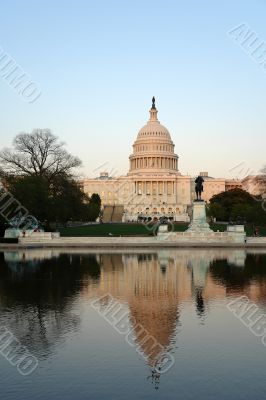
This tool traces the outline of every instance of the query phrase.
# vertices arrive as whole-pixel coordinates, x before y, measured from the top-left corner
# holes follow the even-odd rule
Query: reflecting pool
[[[31,249],[0,252],[0,368],[1,400],[52,399],[76,400],[93,399],[216,399],[263,399],[266,395],[266,340],[257,332],[262,327],[253,324],[266,313],[266,251],[222,249],[188,249],[149,251],[101,251],[96,253],[81,249]],[[11,333],[20,347],[36,358],[38,364],[32,373],[23,375],[5,354],[4,329]],[[238,316],[250,306],[254,312],[242,319]],[[166,355],[171,361],[166,368]]]

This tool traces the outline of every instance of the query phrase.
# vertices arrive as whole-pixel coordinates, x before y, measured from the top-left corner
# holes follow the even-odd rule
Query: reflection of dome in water
[[[183,273],[188,274],[186,267],[175,268],[173,261],[170,257],[163,259],[163,265],[167,267],[163,274],[161,270],[161,265],[156,254],[152,254],[142,255],[125,255],[119,260],[119,255],[112,255],[109,257],[101,256],[101,260],[105,262],[102,272],[102,280],[101,289],[105,294],[107,291],[117,298],[126,298],[130,313],[129,318],[134,328],[133,334],[135,335],[136,343],[147,358],[148,365],[153,366],[161,355],[162,351],[165,352],[169,350],[175,335],[178,318],[178,283]],[[148,335],[151,337],[146,341]],[[115,259],[116,263],[112,264]]]
[[[161,297],[154,298],[149,296],[145,299],[136,298],[135,301],[130,301],[130,315],[138,325],[135,326],[134,333],[136,336],[136,341],[147,358],[149,365],[154,366],[163,352],[167,351],[170,349],[174,336],[178,319],[178,303],[177,299],[171,299],[168,303]],[[147,340],[147,335],[149,335],[149,340]],[[144,331],[148,332],[145,335]]]

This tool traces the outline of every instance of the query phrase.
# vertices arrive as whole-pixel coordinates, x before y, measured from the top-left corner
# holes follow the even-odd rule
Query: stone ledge
[[[229,245],[236,246],[245,246],[245,237],[242,235],[235,235],[231,236],[229,233],[223,232],[204,234],[188,233],[184,232],[184,233],[168,233],[155,237],[112,237],[114,238],[106,237],[64,237],[47,240],[39,238],[31,239],[30,237],[26,238],[19,238],[19,246],[48,246],[53,247],[62,246],[68,246],[101,247],[127,247],[161,247],[198,246],[210,247],[212,246],[225,247]],[[266,246],[266,239],[265,241],[265,248]]]
[[[206,249],[211,248],[244,248],[255,249],[260,248],[266,251],[266,238],[248,238],[246,243],[236,243],[221,241],[208,242],[204,241],[197,241],[191,240],[187,241],[177,241],[179,242],[172,241],[158,240],[154,238],[149,241],[145,241],[133,242],[120,240],[115,242],[112,237],[109,241],[103,240],[99,241],[99,237],[95,238],[79,238],[78,242],[75,237],[69,238],[67,242],[64,237],[59,240],[52,240],[39,242],[21,241],[16,244],[1,243],[0,248],[2,251],[7,250],[38,248],[67,248],[65,249],[76,248],[89,249],[92,251],[99,249],[109,250],[116,249],[116,251],[127,249],[144,249],[156,249],[170,248],[174,249],[183,248],[202,248]]]

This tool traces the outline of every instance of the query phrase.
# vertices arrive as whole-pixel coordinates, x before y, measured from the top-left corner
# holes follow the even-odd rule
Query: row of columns
[[[173,149],[173,145],[134,145],[134,152],[154,151],[158,151],[171,152]]]
[[[135,181],[135,193],[139,195],[164,195],[164,194],[168,195],[172,195],[176,194],[176,189],[175,182],[173,181]]]
[[[141,158],[135,158],[131,160],[131,168],[132,170],[136,169],[145,168],[156,167],[166,169],[178,170],[178,162],[177,158],[167,157],[143,157]]]

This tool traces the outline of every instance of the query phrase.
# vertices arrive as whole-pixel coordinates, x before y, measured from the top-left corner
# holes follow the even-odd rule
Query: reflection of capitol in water
[[[82,249],[67,249],[39,250],[22,250],[4,253],[4,261],[10,271],[9,276],[11,280],[22,279],[27,273],[27,282],[29,283],[28,274],[36,275],[36,281],[31,277],[32,287],[38,287],[40,279],[46,278],[46,289],[42,293],[42,298],[37,308],[42,326],[41,331],[44,335],[44,328],[47,324],[47,317],[51,318],[51,310],[56,310],[57,324],[60,320],[60,312],[66,316],[66,311],[71,313],[71,304],[76,296],[81,294],[83,299],[97,298],[109,294],[122,303],[127,305],[129,314],[129,323],[133,320],[145,328],[166,351],[173,351],[178,330],[182,328],[182,313],[185,307],[193,305],[194,315],[199,318],[202,324],[208,317],[208,309],[213,301],[231,296],[246,295],[258,303],[266,298],[266,272],[261,266],[266,257],[263,253],[255,256],[245,250],[217,249],[184,249],[159,251],[153,252],[145,251],[141,254],[133,251],[126,253],[113,252],[107,254],[99,252],[94,254]],[[151,352],[148,342],[142,343],[141,336],[136,330],[134,338],[148,358],[148,364],[153,365],[157,355]],[[0,289],[0,298],[2,303],[7,296],[6,289],[3,285]],[[30,302],[35,303],[37,297],[27,299],[27,306],[31,306]],[[260,274],[260,279],[256,280],[256,273]],[[57,297],[60,289],[61,295]],[[45,304],[50,302],[49,307]]]
[[[126,300],[130,305],[137,301],[138,302],[155,301],[159,304],[169,303],[172,300],[179,303],[193,300],[195,290],[200,289],[204,291],[204,295],[207,300],[213,297],[225,297],[226,293],[226,287],[221,286],[220,282],[216,282],[210,274],[210,265],[214,262],[220,260],[224,261],[228,264],[239,268],[243,268],[245,264],[246,254],[244,250],[190,250],[161,251],[154,253],[132,254],[102,254],[97,256],[97,260],[101,267],[101,275],[97,291],[101,294],[109,292],[115,297]]]
[[[182,309],[188,304],[194,304],[195,312],[202,322],[202,317],[207,317],[206,307],[216,299],[222,299],[229,295],[239,295],[236,293],[244,293],[252,298],[256,293],[259,298],[261,288],[253,281],[242,287],[236,285],[230,286],[222,283],[219,274],[220,265],[224,266],[224,274],[231,272],[242,275],[245,266],[246,254],[245,250],[227,250],[223,249],[207,250],[190,250],[160,251],[156,253],[132,254],[103,254],[96,256],[101,268],[101,276],[94,296],[101,296],[108,293],[122,302],[126,302],[129,310],[129,319],[133,319],[142,326],[168,351],[172,351],[178,328],[182,329]],[[141,334],[135,332],[136,341],[148,357],[150,365],[154,365],[157,355],[152,353],[148,342],[141,343]],[[85,292],[88,296],[92,295],[89,287]],[[217,275],[215,267],[216,262],[218,266]]]

